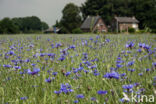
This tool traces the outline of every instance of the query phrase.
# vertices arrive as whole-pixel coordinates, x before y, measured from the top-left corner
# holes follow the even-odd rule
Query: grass
[[[110,35],[100,36],[99,38],[95,35],[34,35],[36,36],[30,35],[4,35],[0,37],[0,103],[3,104],[9,103],[7,104],[73,104],[75,100],[79,100],[79,104],[118,104],[123,103],[119,100],[123,98],[123,90],[122,86],[131,84],[134,85],[133,90],[134,94],[137,92],[144,87],[145,91],[141,92],[140,95],[154,95],[154,91],[156,86],[154,80],[156,73],[155,67],[152,63],[156,62],[156,48],[156,35]],[[60,84],[68,83],[73,91],[66,94],[62,92],[61,94],[55,94],[54,91],[60,91]],[[126,73],[126,75],[122,77],[119,74],[119,79],[112,78],[110,79],[102,77],[107,73],[110,72],[112,68],[116,68],[114,71],[120,74]],[[139,48],[138,43],[143,43],[147,44],[151,46],[150,50],[143,48]],[[32,72],[34,68],[40,68],[40,71],[34,75],[27,74],[29,68]],[[132,42],[136,44],[132,48],[125,48],[126,43]],[[123,61],[119,64],[123,66],[117,69],[116,62],[118,57]],[[42,53],[52,53],[56,54],[54,59],[45,54],[39,54]],[[99,95],[97,92],[101,90],[107,91],[107,94]],[[79,94],[83,94],[85,98],[79,99],[75,97]],[[76,69],[80,68],[80,66],[84,68],[80,71],[74,73],[74,68]],[[130,62],[134,60],[134,64],[130,66],[127,66],[128,62]],[[46,78],[51,78],[51,82],[45,82]],[[97,99],[95,101],[91,101],[91,97],[95,97]],[[125,92],[130,99],[132,93],[127,93]],[[53,71],[58,73],[56,76],[52,75]],[[61,43],[61,46],[56,47],[56,43]],[[138,48],[142,50],[142,53],[137,52]],[[134,72],[127,71],[130,69],[135,69]],[[72,73],[66,77],[67,72],[71,72]],[[66,58],[62,61],[60,61],[59,58]],[[5,65],[11,65],[8,69]],[[139,85],[135,87],[135,83],[139,83]],[[19,66],[22,68],[15,68],[15,66]],[[26,62],[27,58],[31,61]],[[83,71],[88,70],[87,74]],[[75,45],[71,48],[68,48],[72,45]],[[138,75],[139,73],[143,73],[143,75]],[[128,102],[127,104],[132,104],[132,102]],[[64,48],[64,56],[62,51]],[[91,66],[95,66],[95,68],[91,68]],[[151,69],[147,72],[146,69]],[[143,102],[139,104],[146,104]],[[13,54],[9,53],[13,51]],[[35,66],[31,65],[35,63]],[[20,97],[26,97],[23,99]],[[94,75],[96,72],[97,76]],[[86,53],[85,55],[82,53]]]

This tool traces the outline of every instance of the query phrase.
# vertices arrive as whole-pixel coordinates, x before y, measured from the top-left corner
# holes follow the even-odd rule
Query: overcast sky
[[[62,15],[62,12],[61,12],[64,7],[67,3],[72,2],[78,5],[82,5],[81,4],[86,1],[84,0],[0,0],[0,19],[4,18],[5,17],[11,17],[9,18],[15,17],[19,17],[32,16],[38,16],[41,20],[46,22],[51,26],[55,24],[55,22],[58,18],[59,21]]]

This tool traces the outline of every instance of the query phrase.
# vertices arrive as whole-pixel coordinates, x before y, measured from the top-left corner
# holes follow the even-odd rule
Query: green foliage
[[[62,30],[66,33],[72,33],[72,30],[77,28],[80,27],[81,23],[81,20],[80,11],[79,7],[72,3],[68,3],[70,4],[67,4],[64,8],[62,12],[63,16],[60,22],[58,24],[58,21],[56,21],[56,24],[59,28],[64,29]]]
[[[133,28],[128,28],[128,32],[131,33],[135,33],[135,29]]]
[[[38,31],[42,29],[42,24],[41,20],[37,17],[35,16],[31,16],[33,17],[29,17],[17,18],[13,18],[14,23],[18,26],[19,26],[20,30],[25,33],[31,33],[33,31],[37,31],[38,29]]]
[[[0,25],[0,34],[5,34],[18,33],[19,31],[18,26],[16,26],[10,18],[5,18],[1,20]]]
[[[155,25],[156,17],[156,1],[154,0],[125,0],[127,1],[123,0],[87,0],[83,5],[82,3],[81,9],[84,20],[88,15],[98,15],[102,16],[102,17],[107,25],[112,23],[111,22],[112,20],[115,15],[120,16],[130,16],[130,17],[134,16],[140,21],[139,25],[140,29],[145,29],[143,28],[148,27],[153,30],[156,28],[156,23]]]
[[[48,24],[45,22],[41,22],[42,31],[43,30],[45,30],[49,28]]]
[[[83,33],[83,31],[79,28],[75,28],[77,29],[73,29],[72,32],[72,33],[77,34]]]
[[[44,22],[42,22],[39,18],[35,16],[30,16],[32,17],[15,18],[12,19],[8,18],[4,18],[4,19],[0,21],[0,33],[3,34],[9,34],[13,33],[11,34],[18,33],[34,33],[38,32],[37,33],[42,30],[44,30],[48,28],[49,28],[48,24]]]

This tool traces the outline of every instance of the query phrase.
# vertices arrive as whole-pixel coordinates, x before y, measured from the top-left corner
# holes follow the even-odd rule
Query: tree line
[[[102,17],[104,21],[107,25],[111,26],[112,19],[116,16],[126,16],[131,17],[135,16],[139,21],[139,28],[142,29],[147,29],[151,31],[152,32],[156,33],[156,0],[86,0],[80,7],[72,3],[67,4],[62,11],[62,17],[60,21],[57,20],[55,25],[53,26],[60,28],[62,34],[63,33],[80,33],[82,32],[80,28],[81,25],[88,15],[93,16],[94,16],[98,15]],[[48,27],[47,23],[43,22],[39,18],[35,16],[30,16],[32,17],[15,18],[9,19],[11,18],[5,18],[0,21],[0,34],[4,33],[28,33],[39,32],[48,28]]]
[[[38,17],[34,16],[30,16],[32,17],[25,17],[13,18],[11,19],[7,17],[1,20],[0,21],[0,34],[9,34],[24,33],[32,33],[41,32],[41,31],[46,29],[49,28],[48,24],[45,22],[41,21]]]
[[[57,26],[61,28],[64,33],[71,33],[75,30],[79,31],[80,30],[79,28],[82,23],[88,15],[93,16],[100,15],[103,19],[106,24],[111,26],[112,18],[113,20],[114,16],[127,16],[131,17],[135,16],[139,21],[139,28],[142,29],[147,29],[147,28],[151,30],[151,32],[155,32],[156,34],[156,0],[86,0],[86,2],[84,3],[79,7],[72,3],[67,4],[63,10],[62,13],[63,15],[61,20],[56,22],[55,26]]]

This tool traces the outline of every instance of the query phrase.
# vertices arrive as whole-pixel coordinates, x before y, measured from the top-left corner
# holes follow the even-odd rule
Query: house
[[[139,21],[134,17],[116,17],[116,15],[112,22],[112,30],[115,31],[119,32],[128,31],[128,28],[135,28],[133,29],[138,30],[138,25]]]
[[[44,33],[57,33],[61,30],[59,28],[55,27],[50,27],[50,28],[44,31]]]
[[[85,20],[81,26],[82,27],[80,27],[83,32],[101,32],[99,33],[103,32],[107,32],[108,30],[103,20],[100,16],[88,16]]]

